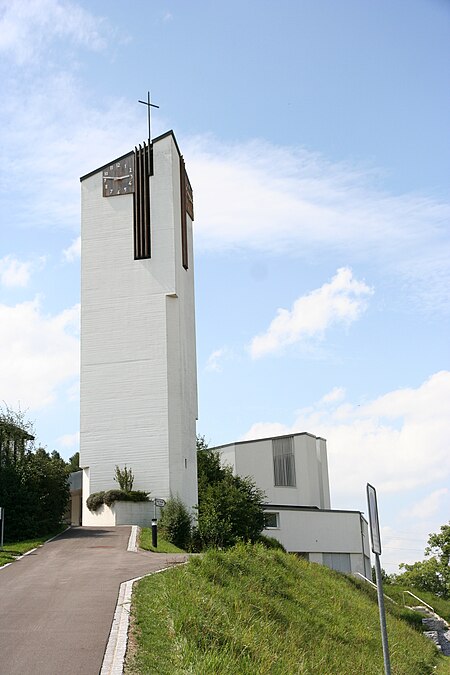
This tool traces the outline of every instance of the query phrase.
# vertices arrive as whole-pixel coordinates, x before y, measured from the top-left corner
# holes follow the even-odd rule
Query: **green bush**
[[[286,552],[285,547],[276,538],[264,535],[260,535],[257,540],[257,542],[262,544],[265,548],[272,549],[278,549]]]
[[[112,489],[112,490],[93,493],[87,498],[86,503],[87,506],[90,511],[94,512],[103,504],[110,506],[117,501],[123,501],[140,502],[149,501],[149,493],[139,490],[128,492],[118,489]]]
[[[17,461],[0,467],[0,505],[5,508],[5,541],[14,541],[32,538],[56,530],[62,521],[66,510],[70,493],[65,463],[56,451],[49,454],[44,448],[39,448],[34,452],[26,451]]]
[[[194,537],[196,550],[203,548],[226,548],[232,546],[240,541],[256,541],[264,526],[264,518],[263,503],[265,496],[263,491],[259,489],[250,477],[234,476],[232,466],[222,466],[219,452],[208,448],[203,438],[199,437],[197,441],[198,491],[198,522]]]
[[[104,502],[104,498],[105,492],[101,491],[102,492],[93,493],[87,498],[86,503],[88,509],[92,512],[96,511]]]
[[[179,497],[171,497],[167,502],[162,512],[160,522],[160,526],[163,533],[168,541],[181,549],[185,550],[189,547],[191,538],[191,532],[192,518],[187,508]]]

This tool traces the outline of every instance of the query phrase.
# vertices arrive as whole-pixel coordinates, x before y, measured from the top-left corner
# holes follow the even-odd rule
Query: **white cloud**
[[[205,370],[211,372],[222,372],[223,368],[222,364],[224,360],[232,358],[232,351],[227,347],[223,347],[213,351],[208,358],[206,363]]]
[[[20,64],[27,62],[36,62],[40,55],[48,49],[51,42],[55,39],[70,41],[93,50],[98,50],[106,47],[106,41],[103,34],[106,28],[104,19],[97,18],[77,4],[68,0],[3,0],[0,4],[0,51],[9,54]]]
[[[324,403],[333,403],[342,400],[345,396],[345,389],[341,387],[334,387],[330,392],[322,397],[321,402]]]
[[[219,362],[224,353],[224,348],[220,348],[212,352],[208,358],[205,370],[212,372],[221,372],[222,368]]]
[[[78,447],[79,445],[80,436],[79,432],[76,432],[72,434],[67,434],[60,436],[57,440],[57,444],[65,448],[69,448]]]
[[[24,287],[28,286],[32,273],[36,270],[40,270],[45,264],[46,260],[45,256],[37,257],[31,260],[22,261],[12,255],[7,255],[0,259],[0,284],[8,288],[17,287]]]
[[[450,371],[441,371],[433,375],[417,388],[397,389],[363,405],[336,402],[336,406],[324,405],[320,402],[308,409],[299,411],[293,425],[285,425],[275,422],[255,423],[244,436],[243,440],[279,434],[307,431],[327,439],[332,492],[341,505],[351,506],[353,500],[359,496],[367,482],[374,484],[380,493],[391,494],[402,491],[407,492],[421,486],[432,485],[447,480],[450,475],[450,466],[448,462],[448,440],[450,436]]]
[[[322,256],[328,253],[345,253],[348,261],[350,255],[357,260],[375,262],[393,279],[400,277],[408,282],[410,293],[432,308],[450,304],[450,250],[445,228],[450,216],[450,205],[425,195],[405,194],[389,194],[374,186],[374,171],[344,163],[331,163],[321,156],[300,148],[279,147],[260,141],[226,145],[209,136],[183,139],[183,148],[188,159],[187,167],[194,189],[196,217],[196,244],[200,251],[242,248],[281,253],[301,257]]]
[[[431,492],[429,495],[412,505],[404,515],[422,520],[427,519],[438,513],[440,508],[441,508],[444,497],[449,496],[449,490],[446,488],[441,488]]]
[[[80,258],[81,254],[81,238],[80,236],[73,240],[69,247],[63,250],[63,256],[66,262],[72,262]]]
[[[26,287],[29,281],[31,273],[32,265],[31,261],[21,261],[11,255],[7,255],[0,259],[0,281],[3,286],[10,287]]]
[[[254,337],[250,345],[250,352],[253,359],[272,353],[277,352],[282,348],[312,337],[323,337],[325,330],[335,323],[341,323],[348,324],[358,319],[366,307],[366,299],[373,293],[372,289],[363,282],[357,281],[349,268],[340,268],[330,282],[304,296],[299,297],[294,303],[291,310],[283,309],[278,309],[277,314],[264,334]]]
[[[77,336],[79,329],[79,304],[52,316],[46,315],[42,312],[38,297],[33,300],[12,306],[0,304],[0,365],[2,398],[13,408],[19,401],[23,408],[37,409],[45,407],[55,399],[58,389],[64,385],[69,386],[79,373],[79,340]]]

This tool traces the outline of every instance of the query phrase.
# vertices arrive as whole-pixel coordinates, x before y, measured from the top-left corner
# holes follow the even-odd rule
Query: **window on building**
[[[279,527],[279,513],[277,512],[265,512],[264,515],[264,528],[267,529],[278,529]]]
[[[309,561],[309,553],[305,552],[294,552],[294,554],[298,557],[303,559],[307,561]]]
[[[283,486],[296,487],[295,461],[293,436],[272,439],[274,474],[274,486]]]
[[[351,573],[350,553],[323,553],[323,564],[332,569],[344,573]]]

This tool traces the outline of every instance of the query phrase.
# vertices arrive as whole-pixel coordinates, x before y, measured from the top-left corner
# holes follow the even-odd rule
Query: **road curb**
[[[129,552],[131,552],[138,553],[137,542],[138,533],[140,528],[136,525],[132,525],[131,527],[131,531],[128,543],[127,550]]]
[[[100,675],[122,675],[128,639],[128,632],[132,593],[133,586],[135,582],[152,575],[172,569],[173,565],[164,568],[122,583],[120,586],[116,608],[106,649],[100,672]]]

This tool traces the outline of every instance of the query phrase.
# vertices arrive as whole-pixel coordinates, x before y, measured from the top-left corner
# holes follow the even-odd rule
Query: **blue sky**
[[[153,114],[153,135],[173,129],[184,155],[194,191],[199,402],[198,430],[212,445],[276,433],[306,431],[327,437],[333,507],[365,510],[366,481],[378,488],[384,547],[382,565],[392,572],[398,562],[421,559],[428,534],[447,521],[450,508],[448,441],[450,437],[449,290],[450,286],[448,85],[450,5],[442,0],[317,1],[133,2],[35,0],[0,2],[0,149],[0,396],[12,409],[21,406],[34,421],[39,441],[68,457],[79,448],[79,176],[128,151],[146,137],[146,111],[136,102],[150,90],[160,109]]]

